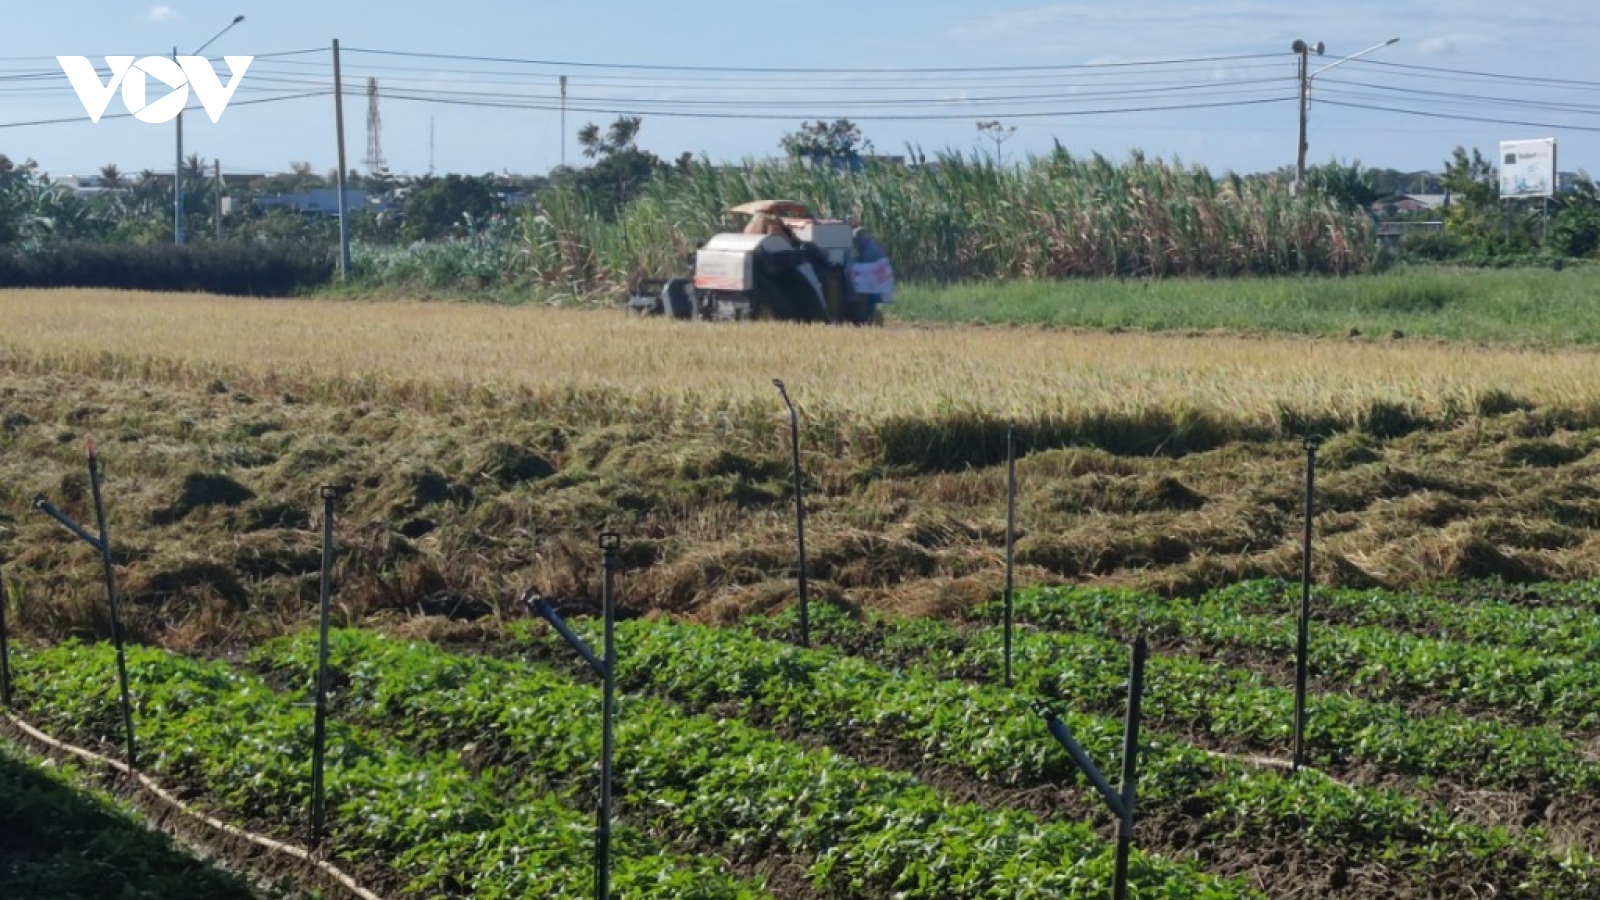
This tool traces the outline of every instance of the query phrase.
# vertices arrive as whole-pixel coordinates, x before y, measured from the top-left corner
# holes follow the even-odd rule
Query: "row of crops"
[[[1128,632],[1144,631],[1156,649],[1147,670],[1134,896],[1191,897],[1373,895],[1580,897],[1600,891],[1600,863],[1573,834],[1593,834],[1600,764],[1589,749],[1598,730],[1576,685],[1600,651],[1591,595],[1575,588],[1505,601],[1333,591],[1318,598],[1335,624],[1313,629],[1314,692],[1309,737],[1316,770],[1295,773],[1261,759],[1289,754],[1292,699],[1289,600],[1278,585],[1251,583],[1187,602],[1089,589],[1029,591],[1017,598],[1016,689],[1000,686],[997,610],[981,608],[967,621],[861,622],[827,606],[815,610],[812,649],[792,645],[788,614],[721,628],[648,620],[619,622],[618,816],[613,887],[623,897],[1090,897],[1106,895],[1111,863],[1110,820],[1029,704],[1047,697],[1095,759],[1118,758]],[[327,775],[332,856],[382,889],[423,896],[587,896],[600,692],[543,623],[509,622],[494,641],[439,645],[348,629],[331,635],[334,714]],[[269,642],[235,663],[203,661],[149,648],[131,648],[128,663],[149,771],[233,819],[290,840],[305,829],[317,637],[309,632]],[[29,718],[66,739],[116,752],[115,658],[107,646],[70,643],[21,656],[16,700]],[[1498,820],[1463,809],[1460,797],[1490,791],[1525,799],[1542,815]],[[593,640],[599,623],[577,622],[581,636]]]

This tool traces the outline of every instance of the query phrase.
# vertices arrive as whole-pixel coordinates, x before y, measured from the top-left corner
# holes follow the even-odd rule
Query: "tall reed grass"
[[[1368,219],[1314,193],[1292,198],[1282,184],[1134,154],[1119,164],[1099,155],[1080,157],[1060,149],[1013,167],[949,152],[915,167],[873,162],[860,172],[837,171],[788,162],[749,162],[743,167],[717,167],[704,160],[662,173],[614,220],[603,215],[571,189],[554,191],[539,210],[523,218],[519,235],[504,231],[440,248],[422,248],[413,262],[389,270],[390,279],[418,279],[440,287],[467,274],[481,286],[492,278],[577,296],[614,293],[636,277],[682,273],[698,242],[723,229],[743,225],[725,213],[733,205],[760,198],[799,199],[826,216],[854,216],[881,240],[904,280],[934,284],[973,280],[1132,277],[1262,276],[1296,274],[1349,275],[1371,270],[1376,251]],[[515,239],[517,249],[491,254],[484,244]],[[484,269],[485,256],[493,256],[496,266]]]

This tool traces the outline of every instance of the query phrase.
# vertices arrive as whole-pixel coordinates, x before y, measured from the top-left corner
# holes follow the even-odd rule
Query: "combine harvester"
[[[752,217],[744,231],[717,234],[696,249],[690,276],[640,280],[630,291],[629,310],[642,315],[668,315],[676,319],[718,321],[767,320],[882,325],[881,305],[892,302],[894,282],[892,265],[878,243],[863,230],[844,220],[817,218],[805,204],[788,201],[760,200],[734,207],[729,212]]]

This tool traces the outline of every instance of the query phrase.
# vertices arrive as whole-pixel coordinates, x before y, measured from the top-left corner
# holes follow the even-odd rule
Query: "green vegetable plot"
[[[1584,836],[1600,833],[1600,759],[1593,750],[1600,719],[1593,596],[1577,588],[1483,598],[1345,591],[1318,595],[1306,772],[1290,772],[1295,596],[1282,584],[1257,581],[1189,600],[1085,588],[1024,591],[1018,598],[1014,688],[999,685],[1002,651],[997,604],[980,605],[966,620],[856,621],[828,603],[812,610],[814,649],[789,644],[795,610],[722,628],[640,618],[620,622],[613,891],[629,900],[914,900],[1109,897],[1113,821],[1032,705],[1046,699],[1105,772],[1120,765],[1131,635],[1149,635],[1133,877],[1134,897],[1187,900],[1257,897],[1600,897],[1600,863]],[[593,675],[547,623],[518,621],[448,646],[348,628],[331,635],[330,858],[390,896],[589,898],[600,743],[600,692]],[[243,667],[132,646],[129,661],[143,763],[156,778],[204,808],[260,833],[302,844],[307,827],[316,633],[304,632],[255,647]],[[24,715],[60,737],[120,757],[121,726],[111,648],[71,642],[17,659],[18,700]],[[599,621],[570,623],[597,647]]]
[[[1430,639],[1374,626],[1346,626],[1318,623],[1311,633],[1310,665],[1325,688],[1403,703],[1442,701],[1459,710],[1514,722],[1547,724],[1583,734],[1600,730],[1600,663],[1516,647]],[[1122,635],[1143,629],[1154,642],[1180,645],[1193,654],[1236,656],[1258,668],[1292,675],[1297,605],[1285,600],[1276,614],[1253,614],[1226,595],[1195,600],[1164,599],[1133,591],[1090,589],[1054,589],[1022,592],[1015,601],[1018,620],[1053,628]],[[1517,642],[1537,646],[1537,639],[1529,633]]]
[[[1028,635],[1019,640],[1019,669],[1029,676],[1018,690],[940,677],[960,630],[948,624],[921,620],[871,631],[834,621],[822,631],[826,639],[857,646],[874,639],[907,666],[890,670],[861,658],[826,650],[808,650],[734,630],[637,621],[619,624],[618,643],[623,684],[663,695],[695,710],[725,710],[734,703],[739,714],[812,735],[849,735],[849,741],[897,748],[904,757],[958,768],[977,781],[1026,790],[1060,783],[1084,785],[1028,706],[1034,681],[1060,700],[1055,706],[1091,755],[1109,767],[1119,759],[1127,650],[1111,642]],[[1146,711],[1157,734],[1146,737],[1141,762],[1141,809],[1156,818],[1202,816],[1213,828],[1214,854],[1224,856],[1228,847],[1255,842],[1333,853],[1350,865],[1380,860],[1414,887],[1460,878],[1462,860],[1497,861],[1472,876],[1508,886],[1522,882],[1559,893],[1600,886],[1600,865],[1588,856],[1549,852],[1538,836],[1455,822],[1442,808],[1392,790],[1345,787],[1310,772],[1302,777],[1214,755],[1161,734],[1167,721],[1195,714],[1180,708],[1185,702],[1218,701],[1217,727],[1265,730],[1277,725],[1288,735],[1289,707],[1254,702],[1276,690],[1258,685],[1230,695],[1225,678],[1207,680],[1205,666],[1190,684],[1182,681],[1191,661],[1158,660],[1147,670]],[[998,657],[998,635],[979,634],[961,663],[980,671]],[[1075,714],[1072,709],[1117,707],[1118,717]],[[556,645],[559,639],[537,626],[526,629],[531,639]],[[1587,769],[1571,746],[1562,746],[1568,766]],[[1405,741],[1403,728],[1386,734],[1391,743]],[[590,640],[595,625],[577,626]]]
[[[506,785],[475,775],[452,753],[416,754],[391,738],[332,722],[328,744],[327,788],[330,859],[354,870],[379,889],[413,895],[485,898],[592,897],[592,817],[531,789],[506,791]],[[135,700],[142,768],[169,787],[191,793],[217,814],[279,839],[302,841],[309,802],[312,711],[273,691],[262,681],[219,664],[202,662],[148,648],[130,647],[128,665]],[[120,757],[120,721],[116,705],[114,656],[109,646],[70,643],[19,660],[19,701],[35,724],[64,739]],[[660,848],[632,831],[616,835],[618,859],[613,888],[626,897],[758,900],[766,892],[723,875],[712,861],[661,855]]]
[[[784,855],[803,860],[816,891],[827,897],[939,898],[970,897],[1051,898],[1108,896],[1112,861],[1110,844],[1085,823],[1045,822],[1021,810],[993,810],[955,801],[901,773],[860,764],[827,749],[807,749],[735,720],[682,713],[669,704],[643,696],[619,701],[617,791],[622,814],[647,826],[716,845],[732,857]],[[343,682],[340,714],[431,748],[468,742],[503,756],[525,777],[577,792],[584,788],[599,749],[599,691],[543,667],[482,657],[450,655],[426,644],[401,642],[365,632],[343,631],[335,636],[332,658]],[[1207,898],[1255,896],[1241,885],[1224,883],[1188,867],[1139,853],[1131,870],[1142,897]],[[257,661],[309,680],[314,670],[315,642],[308,637],[262,647]],[[1042,758],[1047,746],[1035,736],[1033,757]]]

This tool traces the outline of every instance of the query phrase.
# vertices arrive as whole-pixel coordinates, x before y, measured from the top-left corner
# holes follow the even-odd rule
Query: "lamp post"
[[[182,138],[183,114],[181,109],[175,119],[176,139],[174,190],[175,201],[174,210],[174,231],[175,243],[180,245],[186,242],[183,223],[183,188],[182,181],[183,149]],[[235,17],[230,24],[198,48],[192,55],[198,56],[208,46],[232,28],[244,20],[245,16],[241,14]],[[173,52],[174,63],[178,61],[178,48],[174,45]]]
[[[1325,44],[1319,42],[1313,46],[1302,40],[1296,40],[1291,48],[1299,57],[1298,77],[1299,81],[1299,136],[1294,194],[1299,197],[1303,189],[1308,146],[1307,131],[1311,82],[1317,76],[1336,66],[1396,43],[1401,39],[1396,37],[1336,61],[1313,72],[1308,71],[1309,53],[1314,52],[1321,57],[1325,51]]]

